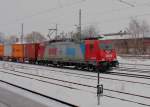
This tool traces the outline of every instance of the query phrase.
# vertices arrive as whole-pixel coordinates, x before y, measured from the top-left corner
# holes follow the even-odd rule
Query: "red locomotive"
[[[89,61],[94,63],[95,61],[96,63],[95,67],[96,66],[100,69],[105,70],[110,68],[111,67],[115,67],[119,64],[117,60],[117,57],[116,52],[113,48],[111,42],[112,41],[104,40],[86,40],[85,45],[86,43],[86,52],[85,57],[86,61]]]

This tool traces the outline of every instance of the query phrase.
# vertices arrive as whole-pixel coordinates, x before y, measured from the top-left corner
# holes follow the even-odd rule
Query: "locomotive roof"
[[[98,40],[104,38],[100,36],[98,37],[91,37],[83,38],[78,40],[72,39],[66,39],[54,40],[56,39],[48,41],[49,43],[60,42],[74,42],[88,40]]]
[[[58,42],[62,42],[71,41],[75,41],[72,39],[62,39],[58,40],[50,40],[49,43]]]

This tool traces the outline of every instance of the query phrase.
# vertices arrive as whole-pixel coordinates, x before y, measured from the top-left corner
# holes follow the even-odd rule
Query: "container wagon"
[[[10,44],[4,44],[4,53],[3,60],[7,61],[11,61],[12,59],[12,45]]]
[[[12,44],[12,61],[23,62],[24,62],[24,44]]]
[[[24,44],[24,61],[28,61],[30,63],[36,63],[37,61],[37,57],[38,53],[39,45],[38,43],[31,43],[29,44]]]
[[[0,60],[2,60],[4,55],[4,45],[2,44],[0,44]]]

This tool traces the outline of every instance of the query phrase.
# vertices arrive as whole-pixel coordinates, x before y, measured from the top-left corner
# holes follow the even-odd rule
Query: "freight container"
[[[5,44],[4,47],[4,60],[8,60],[11,59],[12,55],[12,48],[11,44]]]
[[[24,47],[24,55],[25,61],[29,61],[31,63],[35,63],[37,59],[38,52],[39,44],[37,43],[32,43],[28,44],[25,44]]]
[[[45,46],[46,48],[47,42],[44,42],[39,44],[38,52],[38,56],[37,57],[38,61],[40,61],[44,60]]]
[[[0,59],[3,59],[4,53],[4,45],[2,44],[0,44]]]
[[[13,60],[14,60],[17,61],[15,60],[19,61],[23,61],[24,59],[24,45],[22,44],[13,44],[12,47],[12,56]]]

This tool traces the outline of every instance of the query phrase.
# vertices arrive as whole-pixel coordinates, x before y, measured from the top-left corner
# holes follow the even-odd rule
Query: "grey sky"
[[[83,27],[92,24],[96,24],[99,28],[102,34],[103,33],[117,32],[120,30],[125,28],[128,24],[131,16],[141,15],[143,16],[137,17],[140,20],[146,20],[150,25],[150,0],[123,0],[135,5],[135,7],[131,7],[125,4],[118,2],[120,0],[0,0],[0,32],[4,32],[7,35],[13,34],[17,34],[19,35],[21,23],[24,23],[25,29],[24,29],[25,34],[29,33],[33,31],[38,31],[44,34],[48,34],[48,28],[53,27],[57,24],[58,24],[59,30],[60,32],[64,30],[66,32],[70,31],[75,30],[76,27],[73,25],[78,24],[78,11],[80,7],[82,10],[82,21]]]

